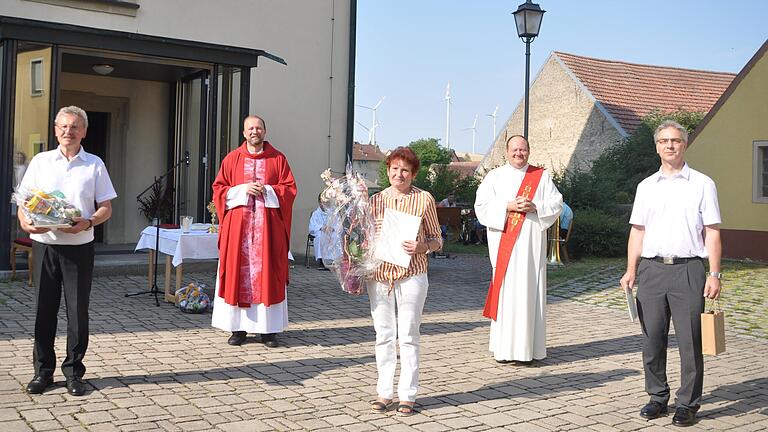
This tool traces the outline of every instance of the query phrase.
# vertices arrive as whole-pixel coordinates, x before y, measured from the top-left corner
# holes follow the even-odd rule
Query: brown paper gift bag
[[[701,314],[702,349],[702,353],[708,355],[716,355],[725,352],[725,339],[724,312],[722,311],[718,300],[713,300],[714,307],[707,311],[705,303],[705,312]]]

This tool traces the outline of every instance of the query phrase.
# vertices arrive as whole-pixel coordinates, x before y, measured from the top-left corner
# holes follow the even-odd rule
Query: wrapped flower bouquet
[[[322,230],[327,234],[329,241],[325,242],[321,252],[325,266],[333,269],[344,291],[351,294],[358,295],[364,293],[366,277],[374,271],[381,261],[374,257],[375,223],[368,199],[368,190],[363,177],[352,170],[348,163],[345,175],[336,179],[332,177],[330,169],[326,170],[321,176],[328,187],[321,193],[321,201],[329,216]]]

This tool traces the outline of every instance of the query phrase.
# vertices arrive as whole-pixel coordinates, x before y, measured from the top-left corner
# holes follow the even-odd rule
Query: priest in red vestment
[[[269,347],[278,347],[276,334],[281,332],[288,326],[286,288],[288,281],[288,261],[293,201],[297,192],[294,178],[285,156],[265,140],[266,128],[264,120],[257,116],[248,116],[244,121],[244,143],[225,157],[213,185],[213,195],[220,227],[218,243],[220,258],[216,284],[212,326],[233,333],[227,342],[232,345],[240,345],[245,341],[247,333],[261,334],[262,342]]]

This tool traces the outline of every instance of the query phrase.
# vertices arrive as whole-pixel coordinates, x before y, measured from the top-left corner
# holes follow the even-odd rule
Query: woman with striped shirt
[[[375,352],[378,372],[377,399],[371,406],[373,412],[383,413],[395,405],[393,384],[397,360],[396,339],[399,339],[401,370],[398,387],[398,415],[408,416],[416,413],[414,407],[418,384],[419,340],[420,336],[419,329],[428,286],[427,272],[428,264],[428,254],[443,247],[434,198],[429,193],[411,185],[420,165],[419,159],[409,147],[397,147],[386,159],[390,187],[372,196],[370,202],[378,233],[381,229],[385,208],[420,217],[421,223],[416,239],[403,241],[402,249],[411,256],[410,265],[406,268],[385,261],[377,268],[367,286],[376,337]]]

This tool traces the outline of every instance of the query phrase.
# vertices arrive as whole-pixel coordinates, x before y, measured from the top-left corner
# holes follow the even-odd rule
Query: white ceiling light
[[[93,71],[101,75],[107,75],[111,74],[114,70],[113,66],[109,64],[96,64],[92,66]]]

